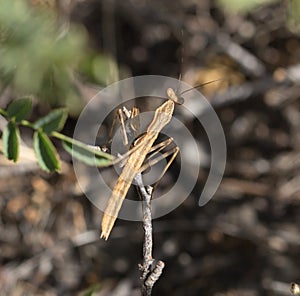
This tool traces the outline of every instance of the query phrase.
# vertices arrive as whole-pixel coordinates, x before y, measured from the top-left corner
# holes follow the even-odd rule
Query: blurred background
[[[27,95],[32,96],[34,109],[30,120],[37,119],[56,107],[66,106],[70,116],[62,133],[72,136],[76,120],[85,104],[102,88],[115,81],[137,75],[163,75],[181,79],[192,85],[223,78],[200,89],[214,107],[223,125],[228,149],[226,171],[220,187],[211,201],[203,207],[198,207],[198,199],[209,170],[208,164],[204,164],[199,176],[199,181],[190,197],[172,213],[154,221],[154,258],[164,261],[166,265],[163,274],[153,289],[153,295],[200,295],[229,296],[290,295],[290,282],[300,282],[300,155],[300,86],[300,25],[300,1],[190,0],[165,1],[61,0],[0,0],[0,107],[5,108],[14,99]],[[140,222],[118,221],[108,242],[99,239],[102,213],[91,204],[78,188],[70,157],[56,142],[63,163],[61,173],[48,174],[38,169],[32,150],[24,145],[20,153],[20,161],[16,164],[9,163],[0,153],[0,271],[1,295],[94,295],[140,295],[138,263],[142,261],[143,230]],[[170,186],[174,180],[175,165],[167,173],[157,190],[157,194]],[[186,123],[202,146],[197,124],[188,118]],[[32,130],[22,128],[21,136],[25,143],[31,143]],[[5,125],[4,119],[0,118],[0,131]]]

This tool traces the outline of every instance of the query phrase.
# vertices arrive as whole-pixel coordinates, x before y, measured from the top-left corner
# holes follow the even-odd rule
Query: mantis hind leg
[[[158,157],[154,158],[154,156],[164,149],[169,146],[174,142],[172,138],[170,138],[166,140],[153,146],[150,152],[154,151],[152,152],[148,158],[148,159],[147,163],[142,166],[139,170],[138,172],[140,173],[146,170],[150,167],[154,165],[167,157],[171,155],[171,157],[168,161],[167,163],[155,184],[154,183],[154,188],[158,185],[160,181],[168,169],[175,159],[179,151],[179,149],[177,146],[172,148],[158,156]]]

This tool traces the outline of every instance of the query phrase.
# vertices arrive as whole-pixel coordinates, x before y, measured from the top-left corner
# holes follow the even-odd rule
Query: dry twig
[[[147,296],[151,295],[152,289],[154,285],[161,275],[164,267],[164,262],[160,261],[156,261],[152,256],[153,243],[152,232],[152,221],[151,204],[152,192],[153,188],[150,186],[144,186],[141,173],[136,175],[135,179],[137,186],[138,193],[143,203],[142,210],[143,208],[143,227],[145,234],[144,238],[143,251],[143,264],[138,265],[142,273],[141,277],[142,285],[142,295]]]

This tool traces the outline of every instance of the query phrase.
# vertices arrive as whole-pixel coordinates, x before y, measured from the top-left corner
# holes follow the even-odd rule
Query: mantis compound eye
[[[184,103],[184,99],[182,97],[178,97],[175,92],[172,88],[168,88],[166,92],[167,94],[168,99],[174,100],[173,101],[177,104],[182,105]]]

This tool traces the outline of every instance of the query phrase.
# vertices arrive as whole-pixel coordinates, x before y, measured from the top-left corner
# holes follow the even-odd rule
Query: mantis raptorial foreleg
[[[139,112],[138,108],[134,107],[130,110],[129,110],[125,107],[123,107],[118,109],[114,116],[112,124],[109,132],[108,139],[106,146],[111,143],[114,130],[117,123],[117,121],[119,121],[121,130],[121,133],[123,138],[123,142],[124,146],[128,146],[128,134],[131,133],[135,133],[138,131],[139,127],[139,120],[138,118]],[[125,120],[131,120],[130,124],[130,128],[126,128],[126,123],[124,120],[125,117]]]

